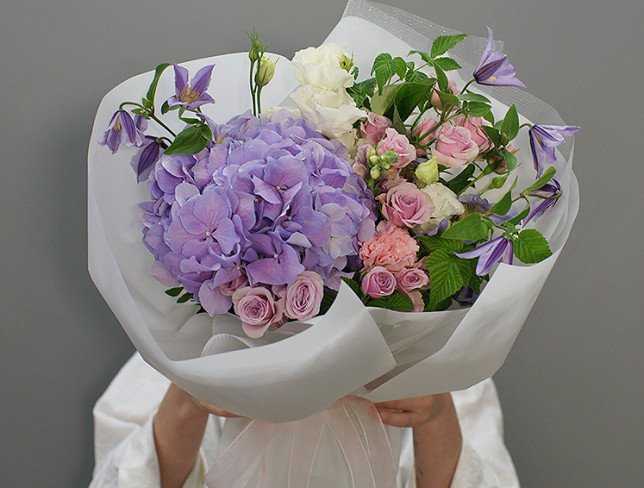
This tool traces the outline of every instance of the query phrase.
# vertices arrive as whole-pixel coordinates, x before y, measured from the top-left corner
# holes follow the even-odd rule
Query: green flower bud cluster
[[[373,180],[377,180],[381,177],[383,172],[388,171],[398,159],[398,156],[392,148],[380,155],[376,154],[376,149],[371,145],[366,151],[366,157],[370,170],[370,175]]]

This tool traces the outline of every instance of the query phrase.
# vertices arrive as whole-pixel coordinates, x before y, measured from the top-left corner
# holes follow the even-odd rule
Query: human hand
[[[375,405],[384,424],[400,427],[407,427],[418,428],[427,425],[440,416],[452,402],[450,393],[444,393],[428,396],[422,396],[377,403]]]

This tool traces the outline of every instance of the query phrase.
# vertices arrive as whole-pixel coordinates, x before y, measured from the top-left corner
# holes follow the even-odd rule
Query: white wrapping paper
[[[205,314],[193,315],[197,307],[175,302],[149,274],[154,259],[142,244],[137,222],[141,219],[137,205],[148,197],[146,184],[138,185],[129,163],[135,151],[127,147],[114,155],[97,143],[120,101],[140,99],[152,78],[152,71],[125,81],[104,96],[96,116],[88,153],[88,227],[89,269],[93,280],[143,358],[163,374],[197,398],[242,415],[273,422],[303,419],[335,403],[337,399],[352,393],[376,402],[466,388],[494,374],[504,361],[566,240],[578,210],[578,185],[572,170],[572,143],[563,144],[556,164],[564,195],[550,213],[540,219],[537,226],[550,241],[554,254],[543,262],[529,266],[500,264],[472,308],[429,313],[402,313],[379,309],[367,309],[344,283],[334,304],[325,316],[313,318],[297,335],[298,324],[289,324],[284,330],[268,333],[261,347],[239,349],[233,344],[218,353],[201,357],[201,352],[212,336],[212,319]],[[368,74],[373,57],[381,51],[405,56],[411,48],[428,49],[434,36],[450,31],[398,10],[361,1],[353,1],[328,39],[352,53],[361,73]],[[192,72],[207,64],[215,64],[210,91],[217,103],[202,108],[218,123],[249,109],[251,103],[247,85],[248,59],[244,52],[181,63]],[[510,103],[516,104],[524,121],[564,125],[557,113],[548,105],[515,88],[494,90],[493,110],[502,116]],[[296,86],[289,60],[280,57],[274,80],[263,92],[263,106],[279,105]],[[471,37],[452,53],[466,69],[477,62],[486,40]],[[519,188],[534,180],[527,135],[523,132],[514,145],[520,148]],[[157,100],[163,100],[173,94],[172,70],[167,70],[158,85]],[[242,331],[235,316],[216,317],[214,331]]]

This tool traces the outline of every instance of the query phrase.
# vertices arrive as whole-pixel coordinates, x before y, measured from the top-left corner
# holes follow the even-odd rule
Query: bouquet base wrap
[[[135,229],[140,218],[138,203],[146,198],[146,187],[136,184],[128,160],[135,152],[121,151],[114,156],[96,143],[119,101],[144,94],[153,73],[148,73],[126,80],[105,96],[98,109],[89,149],[88,194],[89,269],[94,282],[144,359],[168,378],[199,399],[253,419],[233,438],[208,477],[215,487],[215,480],[230,480],[218,486],[308,486],[298,480],[316,477],[316,454],[334,451],[343,453],[349,476],[345,484],[326,481],[328,486],[380,487],[378,476],[390,480],[389,462],[381,458],[384,443],[382,425],[365,402],[347,395],[354,395],[375,402],[464,389],[494,374],[503,363],[567,239],[578,210],[578,186],[572,170],[572,141],[561,144],[555,165],[564,196],[536,225],[550,242],[553,253],[548,259],[530,266],[499,264],[473,307],[426,313],[404,313],[366,307],[344,283],[328,313],[303,323],[293,322],[264,336],[261,347],[241,348],[234,336],[242,333],[238,319],[230,314],[214,318],[215,331],[226,334],[211,354],[201,355],[213,335],[213,319],[204,314],[195,315],[196,306],[177,304],[149,274],[153,261]],[[434,37],[453,32],[392,7],[351,0],[341,21],[327,38],[352,53],[361,73],[369,73],[372,58],[381,51],[404,56],[412,49],[428,50]],[[240,53],[182,63],[192,71],[210,63],[215,65],[210,91],[217,103],[203,108],[206,114],[221,123],[252,106],[247,88],[248,56]],[[511,103],[517,105],[522,122],[564,124],[553,108],[523,91],[511,88],[485,91],[492,99],[495,116],[503,115]],[[279,105],[297,85],[287,59],[281,58],[271,85],[264,90],[264,106]],[[467,70],[474,67],[487,41],[471,36],[453,50],[452,55]],[[293,454],[272,465],[266,457],[271,443],[289,447]],[[157,96],[169,97],[174,89],[170,73],[161,76]],[[532,168],[524,164],[515,171],[522,187],[535,180]],[[515,141],[521,155],[530,156],[529,142],[526,134]],[[285,471],[292,480],[274,482]],[[390,442],[394,460],[399,448]],[[491,201],[502,195],[489,192]],[[331,461],[323,463],[333,472]],[[281,462],[290,462],[289,470]]]

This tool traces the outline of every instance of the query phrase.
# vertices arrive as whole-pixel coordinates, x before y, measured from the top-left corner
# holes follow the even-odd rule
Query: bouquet
[[[354,398],[323,410],[348,394],[383,400],[464,388],[494,373],[502,363],[567,236],[577,210],[576,184],[564,152],[578,127],[563,124],[553,110],[551,120],[536,124],[525,115],[541,115],[550,108],[515,89],[524,86],[488,28],[487,42],[439,28],[403,12],[365,2],[350,2],[343,20],[323,45],[298,51],[292,61],[268,53],[255,32],[247,55],[230,55],[183,64],[160,64],[153,73],[129,80],[109,94],[100,106],[90,150],[90,271],[145,360],[195,396],[243,414],[272,421],[298,421],[324,428],[315,412],[322,411],[328,421],[351,411],[364,425],[375,422]],[[254,419],[224,453],[232,459],[249,450],[259,431],[265,436],[257,457],[288,428]],[[107,163],[106,149],[129,157],[139,185],[127,183],[121,166]],[[257,476],[255,463],[234,474],[212,475],[217,482]],[[397,28],[394,36],[372,21],[375,8]],[[508,105],[485,91],[491,86],[507,90]],[[133,235],[138,224],[148,257]],[[105,128],[98,128],[110,107],[115,110]],[[369,457],[370,469],[389,463]],[[382,447],[383,437],[375,434],[371,442]],[[295,406],[286,399],[302,396]],[[470,61],[481,47],[476,65]]]

